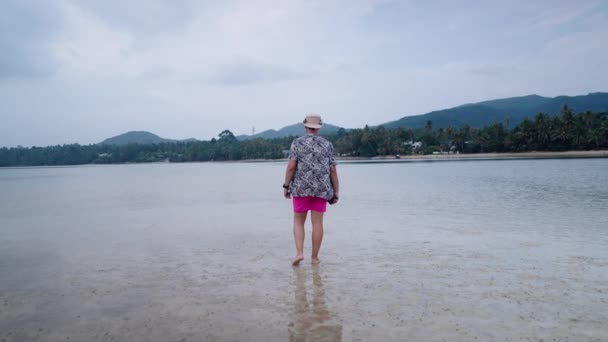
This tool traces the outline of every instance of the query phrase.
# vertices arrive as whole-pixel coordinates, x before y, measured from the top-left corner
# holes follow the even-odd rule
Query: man
[[[323,122],[318,114],[309,114],[304,121],[306,135],[295,139],[292,143],[283,186],[284,190],[284,197],[288,199],[293,197],[294,219],[293,231],[296,248],[296,255],[292,263],[295,267],[304,259],[303,252],[304,239],[305,235],[304,227],[308,211],[311,211],[311,219],[313,227],[312,236],[312,251],[311,264],[319,264],[318,256],[323,236],[323,215],[326,210],[327,203],[334,204],[339,200],[339,185],[333,144],[318,135]]]

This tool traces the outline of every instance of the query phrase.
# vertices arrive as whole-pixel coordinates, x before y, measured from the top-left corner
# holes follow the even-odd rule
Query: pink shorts
[[[319,212],[326,212],[327,201],[325,198],[317,197],[297,197],[293,196],[293,202],[294,212],[299,213],[304,213],[310,211],[308,210],[313,210]]]

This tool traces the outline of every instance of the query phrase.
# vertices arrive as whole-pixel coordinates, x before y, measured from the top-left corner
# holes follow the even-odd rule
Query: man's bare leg
[[[304,227],[307,215],[307,212],[301,213],[294,213],[294,228],[293,226],[294,239],[296,247],[296,256],[293,261],[291,265],[297,266],[304,259],[303,252],[305,233]]]
[[[322,241],[323,237],[323,212],[319,212],[312,210],[311,213],[311,218],[313,227],[312,236],[312,254],[311,263],[318,264],[320,261],[318,256]]]

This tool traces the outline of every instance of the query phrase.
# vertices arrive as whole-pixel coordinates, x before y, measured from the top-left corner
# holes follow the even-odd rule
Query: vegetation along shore
[[[347,130],[342,128],[327,137],[335,146],[337,155],[344,159],[394,158],[424,159],[511,158],[604,157],[608,148],[608,113],[588,112],[575,113],[565,105],[557,116],[539,113],[532,119],[527,119],[511,128],[508,120],[479,128],[468,126],[433,129],[433,122],[428,120],[424,128],[388,128],[381,126]],[[232,161],[264,159],[275,160],[284,159],[294,137],[240,140],[226,129],[215,138],[208,141],[179,141],[154,144],[137,144],[115,145],[101,144],[81,145],[77,144],[37,147],[0,148],[0,166],[34,166],[57,165],[107,164],[153,162]]]

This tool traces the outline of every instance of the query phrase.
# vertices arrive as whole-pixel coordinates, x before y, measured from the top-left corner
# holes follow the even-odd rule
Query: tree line
[[[333,141],[338,152],[344,156],[372,157],[377,155],[428,154],[435,152],[454,153],[471,153],[549,151],[586,150],[608,149],[608,113],[583,112],[576,114],[567,106],[563,106],[559,115],[553,116],[539,112],[533,119],[526,119],[511,129],[507,121],[503,123],[496,123],[481,128],[477,128],[466,125],[460,128],[452,127],[434,129],[432,121],[428,121],[423,129],[407,129],[401,128],[388,130],[382,127],[358,129],[347,132],[340,131]]]
[[[527,119],[512,128],[506,123],[498,123],[480,128],[466,126],[434,129],[431,121],[427,122],[425,127],[420,129],[409,129],[405,128],[387,129],[382,126],[348,130],[340,129],[337,134],[326,137],[334,144],[338,156],[349,157],[372,157],[382,155],[399,155],[440,153],[476,153],[499,152],[552,151],[608,149],[608,113],[585,112],[576,114],[566,105],[556,117],[539,112],[533,119]],[[16,148],[0,148],[0,166],[24,166],[102,164],[157,162],[161,161],[176,162],[248,160],[255,159],[284,159],[294,137],[267,139],[262,138],[239,141],[228,129],[209,141],[175,142],[155,144],[104,145],[100,144],[85,145],[73,144],[44,147]]]

